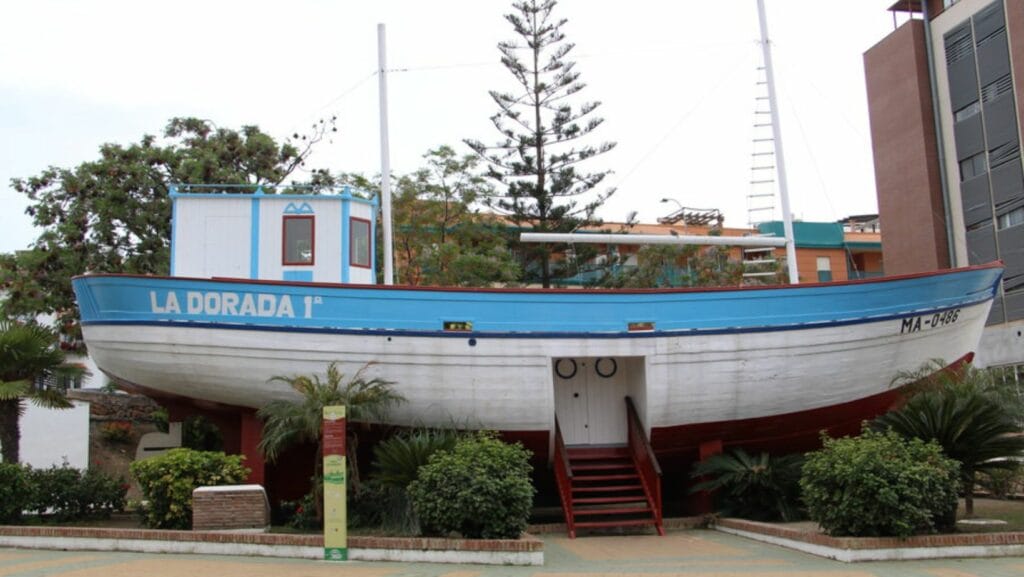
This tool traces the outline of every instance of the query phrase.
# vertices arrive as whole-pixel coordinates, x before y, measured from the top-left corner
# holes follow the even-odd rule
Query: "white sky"
[[[487,118],[496,111],[487,90],[514,90],[512,76],[500,65],[496,43],[515,38],[503,15],[510,11],[511,0],[388,0],[364,1],[293,0],[289,2],[38,0],[0,3],[0,253],[27,247],[37,235],[24,211],[27,201],[8,187],[10,178],[34,176],[50,165],[68,168],[97,157],[102,142],[135,143],[145,134],[159,134],[172,116],[198,116],[230,128],[253,123],[280,139],[324,116],[339,115],[339,134],[331,144],[321,143],[309,166],[370,174],[379,173],[376,24],[387,24],[389,68],[409,70],[389,74],[391,164],[397,174],[416,170],[426,150],[447,143],[466,153],[463,137],[495,142],[498,136]],[[658,200],[670,196],[686,206],[722,209],[730,226],[746,225],[759,48],[756,0],[630,0],[560,0],[555,14],[570,20],[564,29],[587,87],[576,101],[601,100],[598,112],[606,121],[593,138],[618,142],[616,150],[592,161],[589,168],[615,170],[606,182],[620,189],[599,214],[608,220],[621,220],[633,209],[647,222],[675,208]],[[877,211],[861,54],[894,29],[889,0],[767,0],[792,204],[795,215],[805,220],[827,220]]]

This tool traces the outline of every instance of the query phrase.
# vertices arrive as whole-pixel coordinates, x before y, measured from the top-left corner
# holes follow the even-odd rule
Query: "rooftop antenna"
[[[799,284],[799,278],[796,257],[792,218],[788,193],[782,137],[779,118],[770,45],[767,28],[767,21],[764,0],[757,0],[760,26],[761,42],[768,93],[770,115],[775,139],[775,153],[777,160],[777,170],[780,200],[782,209],[788,273],[791,284]]]

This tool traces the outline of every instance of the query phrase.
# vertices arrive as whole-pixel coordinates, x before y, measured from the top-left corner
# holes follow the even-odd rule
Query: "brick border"
[[[323,536],[240,532],[130,529],[76,527],[0,526],[0,546],[40,548],[62,548],[139,551],[151,551],[253,555],[323,559]],[[432,562],[535,565],[543,563],[543,541],[525,533],[519,540],[483,540],[403,537],[349,536],[350,559],[415,561]]]
[[[881,560],[1024,555],[1024,532],[978,533],[922,535],[905,538],[887,537],[836,537],[772,524],[732,518],[723,518],[715,521],[711,527],[717,530],[830,558],[848,562]]]

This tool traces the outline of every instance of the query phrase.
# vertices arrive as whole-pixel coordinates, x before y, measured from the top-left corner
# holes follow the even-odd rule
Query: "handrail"
[[[655,525],[659,535],[665,535],[662,522],[661,469],[654,452],[645,433],[633,401],[630,397],[626,395],[625,400],[627,408],[627,424],[629,449],[641,479],[641,483],[648,501],[654,513],[655,519]]]
[[[572,502],[572,482],[573,474],[559,424],[556,415],[555,420],[555,447],[554,464],[556,479],[568,532],[570,538],[575,538],[574,516]]]

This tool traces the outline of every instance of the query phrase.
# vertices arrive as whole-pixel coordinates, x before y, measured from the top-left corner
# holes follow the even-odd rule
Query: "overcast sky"
[[[468,153],[461,139],[498,140],[488,117],[496,111],[487,90],[513,90],[512,78],[500,64],[496,43],[514,38],[502,15],[510,11],[509,0],[420,0],[245,2],[179,0],[175,2],[35,0],[0,5],[0,253],[25,248],[37,235],[24,211],[27,201],[8,187],[10,178],[34,176],[48,166],[70,167],[95,158],[102,142],[135,143],[145,134],[159,134],[171,116],[199,116],[226,128],[254,124],[280,139],[322,117],[337,114],[339,135],[318,148],[309,166],[369,174],[379,173],[376,24],[387,25],[389,78],[392,169],[399,174],[417,170],[427,149],[446,143]],[[617,141],[617,149],[592,161],[589,168],[615,170],[607,182],[619,189],[600,214],[607,220],[622,220],[633,209],[647,222],[675,208],[658,200],[669,196],[685,206],[723,209],[728,226],[746,225],[759,51],[756,0],[632,0],[628,2],[560,0],[555,13],[569,20],[564,29],[587,87],[576,102],[599,100],[605,122],[593,139]],[[803,220],[828,220],[877,211],[861,54],[892,30],[891,0],[824,2],[818,0],[767,0],[793,211]]]

